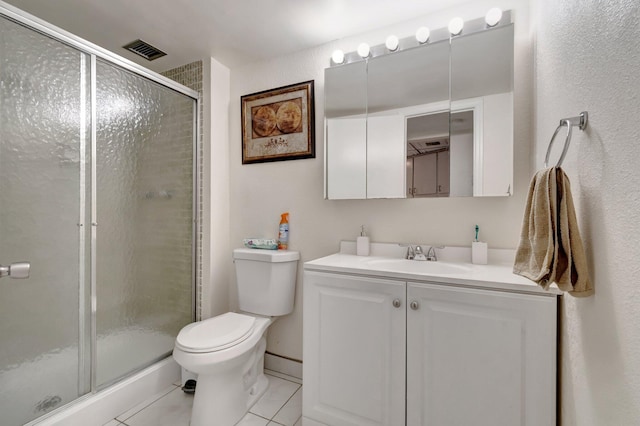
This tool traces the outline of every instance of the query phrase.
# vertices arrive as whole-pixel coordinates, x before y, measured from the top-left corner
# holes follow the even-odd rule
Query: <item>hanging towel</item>
[[[594,292],[589,276],[585,253],[579,231],[568,178],[560,166],[538,171],[531,182],[523,222],[520,241],[516,254],[513,272],[537,283],[546,290],[553,282],[557,283],[559,289],[577,297],[589,296]]]

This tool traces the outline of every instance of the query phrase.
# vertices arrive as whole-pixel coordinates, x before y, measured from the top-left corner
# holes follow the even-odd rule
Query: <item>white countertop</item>
[[[305,271],[314,271],[361,275],[381,278],[396,279],[404,281],[430,282],[450,284],[468,287],[474,287],[543,295],[554,297],[563,294],[554,284],[547,292],[534,282],[512,273],[512,262],[509,264],[510,250],[504,250],[500,253],[489,253],[489,259],[497,259],[493,264],[477,265],[463,260],[466,256],[465,247],[448,247],[437,250],[439,260],[435,262],[408,260],[403,259],[402,253],[406,248],[397,249],[398,244],[387,244],[373,243],[371,252],[374,256],[358,256],[351,253],[351,242],[342,242],[341,252],[304,263]]]

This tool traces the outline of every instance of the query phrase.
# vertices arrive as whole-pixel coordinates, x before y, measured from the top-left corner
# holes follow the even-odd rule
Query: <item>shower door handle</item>
[[[0,278],[7,276],[16,279],[24,279],[29,278],[30,268],[30,262],[17,262],[11,264],[8,266],[4,266],[0,265]]]

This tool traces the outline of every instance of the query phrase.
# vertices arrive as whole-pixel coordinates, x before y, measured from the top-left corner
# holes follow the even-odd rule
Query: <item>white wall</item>
[[[640,230],[640,128],[637,122],[640,115],[640,3],[636,0],[605,1],[587,0],[540,0],[536,6],[537,41],[536,60],[537,85],[535,155],[533,161],[536,168],[541,168],[549,139],[561,118],[578,115],[583,110],[589,111],[589,127],[585,132],[575,131],[569,152],[563,166],[570,178],[582,236],[584,240],[596,295],[585,299],[564,298],[562,336],[562,425],[623,425],[640,424],[640,295],[640,245],[637,240]],[[559,154],[555,149],[552,158],[557,159]]]
[[[232,259],[229,247],[230,224],[229,191],[229,115],[230,70],[213,58],[208,58],[203,61],[204,80],[203,85],[203,103],[204,107],[203,120],[203,182],[203,254],[202,318],[208,318],[228,311],[229,294]]]
[[[531,125],[532,51],[529,34],[529,8],[526,1],[482,1],[471,2],[465,6],[417,19],[405,24],[342,40],[287,56],[231,69],[230,142],[230,250],[241,245],[244,237],[275,237],[280,213],[288,210],[291,214],[290,249],[301,251],[302,259],[299,269],[295,311],[272,326],[269,332],[268,351],[296,359],[302,359],[302,262],[336,252],[341,239],[355,239],[363,223],[369,231],[373,241],[390,241],[419,242],[455,245],[470,245],[475,223],[480,225],[482,238],[488,241],[491,247],[516,247],[529,177],[529,160]],[[515,93],[515,196],[508,198],[471,198],[388,200],[328,201],[323,199],[323,88],[323,69],[329,66],[329,59],[333,49],[340,48],[346,51],[354,51],[360,41],[367,41],[372,45],[381,44],[392,30],[400,37],[411,36],[420,25],[443,29],[456,14],[467,20],[483,16],[489,8],[497,5],[505,9],[514,9],[516,22]],[[315,80],[316,158],[282,162],[241,165],[240,96],[307,80]],[[235,291],[231,291],[232,307],[235,303]]]
[[[463,133],[454,133],[452,132],[450,136],[450,196],[469,196],[473,195],[473,149],[474,147],[473,134],[469,132]]]

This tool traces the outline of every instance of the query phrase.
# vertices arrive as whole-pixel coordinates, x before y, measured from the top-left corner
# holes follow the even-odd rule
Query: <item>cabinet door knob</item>
[[[401,305],[402,304],[400,299],[394,299],[392,303],[395,308],[399,308]]]
[[[416,301],[412,301],[410,304],[410,308],[413,310],[417,310],[419,307],[419,303]]]

